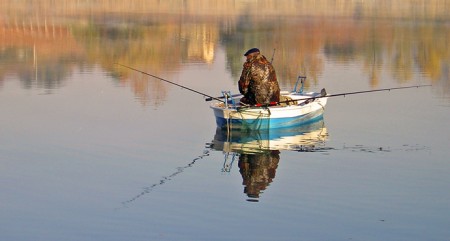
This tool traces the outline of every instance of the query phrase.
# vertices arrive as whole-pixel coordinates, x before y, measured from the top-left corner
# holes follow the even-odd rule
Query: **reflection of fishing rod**
[[[263,107],[272,106],[283,103],[294,103],[297,101],[301,101],[316,100],[314,99],[333,97],[344,96],[358,94],[368,93],[375,92],[388,91],[402,89],[415,88],[432,86],[430,85],[416,85],[414,86],[397,87],[391,88],[377,89],[373,90],[369,90],[350,92],[341,93],[328,95],[325,90],[326,89],[322,89],[321,94],[320,96],[317,96],[305,98],[294,99],[283,101],[276,102],[272,102],[269,104],[264,104],[266,105],[261,104],[251,105],[243,107],[243,108],[254,107]]]
[[[173,82],[159,77],[131,67],[118,63],[116,63],[117,65],[133,70],[141,73],[152,77],[166,82],[170,84],[175,85],[182,88],[198,94],[208,97],[212,99],[217,100],[221,102],[225,102],[224,101],[218,98],[214,97],[211,96],[193,89],[187,87]]]
[[[125,207],[139,198],[149,193],[154,189],[159,186],[163,185],[169,181],[176,176],[184,172],[184,170],[193,166],[196,162],[197,161],[204,158],[204,157],[209,156],[209,151],[205,150],[202,155],[199,156],[195,158],[188,164],[182,167],[178,167],[176,172],[172,173],[171,175],[165,176],[158,182],[153,184],[150,186],[144,188],[142,192],[128,200],[122,202],[122,205]]]

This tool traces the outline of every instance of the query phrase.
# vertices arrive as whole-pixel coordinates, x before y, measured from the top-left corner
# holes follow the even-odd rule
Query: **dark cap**
[[[254,48],[250,49],[243,55],[246,56],[252,53],[259,52],[261,51],[257,48]]]

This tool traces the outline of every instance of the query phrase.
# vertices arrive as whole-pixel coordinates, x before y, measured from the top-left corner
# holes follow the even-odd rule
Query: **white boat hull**
[[[216,102],[211,105],[216,119],[216,123],[219,128],[236,129],[251,129],[253,130],[262,129],[285,128],[297,126],[310,123],[322,117],[327,100],[326,97],[311,99],[305,102],[304,99],[315,97],[319,97],[320,93],[311,92],[304,94],[293,93],[285,95],[293,100],[297,100],[298,104],[288,105],[280,105],[264,107],[243,107],[238,104],[235,106],[221,102]],[[239,100],[234,101],[239,102]]]

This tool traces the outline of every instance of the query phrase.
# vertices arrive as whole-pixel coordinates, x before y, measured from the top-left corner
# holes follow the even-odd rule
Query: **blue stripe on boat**
[[[217,126],[223,128],[227,128],[227,125],[230,124],[231,129],[262,129],[285,128],[298,126],[312,123],[319,120],[323,118],[323,111],[318,111],[310,113],[300,116],[285,118],[263,118],[247,120],[238,119],[234,119],[228,120],[224,118],[216,116],[216,120]]]

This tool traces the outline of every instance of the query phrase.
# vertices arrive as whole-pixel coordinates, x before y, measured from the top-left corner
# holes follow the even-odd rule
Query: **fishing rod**
[[[428,87],[432,85],[416,85],[414,86],[397,87],[391,88],[378,89],[372,90],[368,90],[352,92],[336,94],[328,95],[319,97],[319,98],[330,97],[344,96],[349,95],[357,94],[368,93],[373,92],[388,91],[402,89],[415,88],[424,87]]]
[[[303,101],[307,102],[309,100],[316,100],[314,99],[333,97],[344,96],[358,94],[368,93],[375,92],[388,91],[402,89],[428,87],[432,85],[413,85],[415,86],[396,87],[371,90],[358,91],[341,93],[328,95],[325,90],[326,89],[322,89],[321,94],[320,96],[310,97],[306,98],[294,99],[283,101],[276,102],[272,102],[268,104],[262,104],[250,105],[242,107],[243,108],[256,107],[265,107],[272,106],[283,103],[292,103],[298,101]]]
[[[242,94],[233,94],[235,95],[227,96],[222,96],[213,98],[211,97],[205,99],[205,101],[212,101],[213,99],[216,100],[214,99],[219,99],[232,98],[242,96]]]
[[[215,97],[209,95],[198,91],[190,88],[173,82],[162,78],[145,72],[134,68],[129,66],[124,65],[119,63],[115,63],[115,64],[143,74],[146,75],[150,76],[157,79],[161,80],[170,84],[175,85],[182,88],[190,91],[201,95],[205,97],[207,97],[212,100],[213,99],[221,102],[225,102],[219,98]]]
[[[273,64],[274,55],[276,50],[274,47],[273,52],[270,63]]]

